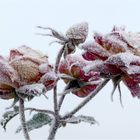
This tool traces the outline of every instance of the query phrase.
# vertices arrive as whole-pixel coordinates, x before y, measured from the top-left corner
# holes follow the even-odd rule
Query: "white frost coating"
[[[21,54],[21,55],[28,56],[33,56],[37,58],[43,58],[47,59],[48,57],[48,56],[39,51],[37,51],[27,46],[23,45],[24,46],[21,46],[16,49],[12,49],[11,52],[14,51]]]
[[[133,53],[127,52],[123,53],[121,53],[114,55],[112,55],[106,62],[106,63],[111,64],[117,65],[120,66],[124,66],[129,67],[130,63],[135,62],[139,63],[140,65],[140,57],[132,54]]]
[[[88,41],[90,42],[85,43],[81,48],[87,51],[92,52],[96,54],[100,54],[100,56],[109,57],[110,55],[110,53],[105,50],[102,46],[97,43],[93,41]]]
[[[52,72],[49,72],[42,76],[40,80],[42,82],[52,80],[56,80],[58,77],[55,72],[51,71]]]
[[[71,39],[81,39],[85,40],[88,34],[88,23],[86,22],[82,22],[84,23],[76,24],[74,25],[69,28],[66,33],[66,36]]]
[[[17,93],[22,94],[30,95],[34,96],[38,96],[45,92],[46,90],[45,86],[41,83],[40,84],[36,84],[26,85],[21,87],[17,89],[16,90]]]
[[[70,68],[74,65],[81,67],[83,67],[89,64],[92,64],[92,62],[86,60],[80,55],[68,55],[64,61],[62,62],[65,63],[66,63],[69,68],[67,69],[72,69]]]
[[[134,48],[136,48],[140,47],[140,33],[128,32],[125,31],[125,27],[121,28],[119,28],[115,26],[113,32],[113,33],[118,34],[118,37],[122,39],[120,40],[122,40],[130,46]]]
[[[79,65],[77,66],[83,66],[84,62],[85,61],[81,56],[77,55],[67,55],[66,59],[62,61],[62,64],[66,64],[67,65],[67,69],[71,71],[72,66],[77,65],[75,66]],[[79,62],[83,62],[83,63],[79,63]]]
[[[43,63],[45,64],[41,64],[39,67],[40,74],[41,73],[43,74],[46,73],[50,70],[49,64],[47,63]]]
[[[135,48],[136,48],[140,47],[140,33],[126,32],[122,30],[119,30],[119,32],[124,41],[125,41],[131,46]]]
[[[96,71],[98,66],[99,66],[103,64],[103,61],[101,60],[97,60],[93,61],[90,65],[88,65],[82,69],[85,71],[83,72],[87,73],[93,70],[94,71]]]
[[[140,66],[133,66],[135,65],[131,66],[127,69],[127,73],[130,74],[135,74],[139,73],[140,75]]]
[[[126,52],[124,53],[120,53],[112,56],[104,63],[109,64],[110,64],[118,66],[123,70],[127,72],[129,74],[136,74],[140,73],[140,57],[132,54],[133,53]],[[135,64],[132,64],[133,63]]]
[[[103,81],[100,79],[98,80],[94,81],[96,80],[92,81],[86,82],[83,84],[84,86],[89,85],[98,85]],[[92,78],[92,80],[93,80],[93,79]]]
[[[116,48],[121,46],[122,47],[127,51],[128,49],[127,44],[119,38],[117,38],[119,37],[113,34],[112,35],[110,34],[103,37],[105,37],[105,40],[108,40],[108,43],[114,44],[113,47],[117,47]],[[119,46],[118,47],[118,45],[119,45]]]
[[[100,37],[105,36],[103,34],[95,31],[94,30],[93,37],[97,38],[95,37]]]
[[[43,83],[45,85],[46,89],[46,91],[51,90],[55,85],[57,81],[58,77],[55,72],[51,71],[52,72],[49,72],[42,76],[39,82]]]

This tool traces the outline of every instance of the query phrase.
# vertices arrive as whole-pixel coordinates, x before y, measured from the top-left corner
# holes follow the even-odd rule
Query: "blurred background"
[[[47,33],[35,27],[39,25],[47,27],[51,27],[63,33],[72,25],[78,23],[85,21],[89,23],[89,39],[91,39],[94,31],[105,33],[109,32],[115,24],[118,26],[123,25],[127,27],[127,30],[139,32],[140,30],[140,1],[138,0],[68,0],[4,0],[0,0],[0,54],[5,56],[9,54],[9,50],[12,48],[16,48],[21,45],[26,45],[39,50],[43,52],[48,54],[50,63],[54,63],[55,61],[56,55],[61,46],[55,44],[51,46],[48,45],[53,39],[46,37],[36,35],[36,33]],[[116,139],[120,140],[129,139],[140,139],[140,100],[133,98],[127,88],[123,84],[121,85],[123,94],[122,97],[124,108],[122,108],[119,102],[119,94],[116,90],[114,97],[114,103],[110,99],[110,95],[112,88],[111,81],[93,100],[80,111],[77,114],[89,115],[94,116],[99,123],[99,125],[91,125],[83,123],[76,125],[68,125],[64,128],[61,128],[58,132],[56,136],[56,140],[76,140],[111,139]],[[22,133],[18,134],[15,134],[15,130],[20,124],[18,115],[16,118],[9,123],[6,132],[0,127],[0,140],[22,140],[23,137]],[[47,93],[49,100],[47,100],[43,97],[39,98],[36,98],[32,101],[26,103],[26,106],[42,108],[52,108],[52,93],[51,91]],[[63,105],[62,113],[68,112],[70,110],[79,103],[82,99],[70,94],[66,99]],[[45,126],[40,129],[34,131],[30,133],[32,140],[46,140],[49,132],[49,126]],[[12,101],[8,101],[0,100],[0,118],[4,112],[5,108],[9,106]],[[59,85],[59,92],[61,92],[65,84],[61,82]],[[29,113],[26,115],[29,116]]]

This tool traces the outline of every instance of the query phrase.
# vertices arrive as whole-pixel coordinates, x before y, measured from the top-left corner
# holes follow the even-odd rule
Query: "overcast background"
[[[128,30],[135,31],[140,31],[140,0],[0,0],[0,54],[4,55],[8,55],[10,48],[16,48],[21,45],[27,45],[35,49],[38,49],[49,55],[49,59],[51,63],[54,63],[57,52],[60,46],[56,45],[49,46],[48,44],[52,41],[52,39],[45,37],[35,35],[35,33],[43,33],[47,32],[36,28],[39,25],[48,27],[52,27],[64,33],[73,24],[85,21],[89,23],[90,30],[89,35],[89,39],[94,31],[97,31],[105,33],[109,32],[112,29],[113,25],[125,25]],[[123,100],[124,108],[122,108],[119,102],[119,95],[116,90],[113,103],[110,99],[110,94],[112,87],[111,82],[85,107],[79,112],[76,114],[82,114],[94,116],[96,120],[101,124],[99,125],[91,125],[82,123],[78,125],[67,125],[67,127],[60,129],[57,134],[56,140],[78,140],[109,139],[140,139],[140,100],[132,97],[126,87],[122,86],[123,96],[122,94]],[[0,130],[0,140],[22,140],[23,138],[22,133],[15,135],[15,130],[19,124],[19,117],[17,117],[8,124],[7,132],[5,133],[1,127]],[[43,97],[34,99],[33,101],[29,103],[27,101],[26,105],[41,108],[52,108],[51,101],[51,91],[48,94],[50,100],[46,101]],[[48,125],[42,128],[31,132],[31,136],[32,140],[43,140],[47,139],[49,129]],[[68,98],[66,98],[65,103],[63,107],[63,113],[68,111],[78,104],[82,100],[73,95],[68,95]],[[0,100],[0,116],[1,116],[5,108],[10,105],[11,101]],[[62,90],[63,85],[61,83],[59,90]]]

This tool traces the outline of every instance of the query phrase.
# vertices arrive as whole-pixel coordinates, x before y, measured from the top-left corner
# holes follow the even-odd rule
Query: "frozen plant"
[[[121,80],[128,88],[133,96],[140,98],[140,33],[125,32],[125,28],[114,27],[111,32],[105,35],[97,33],[94,33],[92,41],[85,42],[88,34],[88,23],[84,22],[83,23],[77,24],[68,29],[65,35],[54,30],[55,29],[38,26],[39,28],[49,30],[51,34],[40,34],[40,35],[53,37],[58,40],[54,41],[63,46],[59,51],[54,66],[50,65],[48,61],[48,56],[27,46],[22,46],[16,49],[11,49],[8,57],[0,56],[0,98],[4,100],[14,99],[13,103],[3,115],[3,117],[0,122],[3,128],[6,129],[7,123],[19,114],[21,119],[21,124],[16,131],[18,134],[22,129],[25,140],[30,140],[29,131],[40,128],[45,125],[49,125],[50,129],[49,133],[48,140],[53,140],[59,128],[64,126],[68,123],[75,124],[82,122],[93,124],[97,123],[94,117],[82,115],[76,116],[75,114],[88,103],[92,100],[95,95],[111,80],[113,81],[113,89],[111,95],[112,98],[117,87],[120,95],[120,101],[122,104],[121,95],[122,94],[120,84]],[[24,101],[32,101],[37,96],[44,95],[47,99],[47,91],[52,90],[53,101],[54,109],[52,110],[44,109],[32,108],[34,107],[24,108]],[[65,98],[70,92],[80,98],[83,98],[82,102],[75,107],[70,111],[64,115],[61,114],[62,105]],[[57,93],[58,80],[63,80],[66,85],[65,86],[61,94]],[[33,111],[37,112],[30,120],[26,121],[25,115],[24,111]],[[74,53],[79,44],[83,51],[78,55]]]

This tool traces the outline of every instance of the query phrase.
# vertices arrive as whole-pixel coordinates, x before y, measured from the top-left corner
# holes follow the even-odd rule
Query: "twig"
[[[95,88],[97,89],[92,92],[91,93],[87,98],[83,101],[74,109],[69,113],[64,116],[63,119],[66,119],[71,117],[77,112],[84,106],[97,94],[109,81],[109,79],[104,80],[97,88]]]
[[[65,45],[64,45],[59,52],[57,56],[54,70],[57,74],[58,73],[58,69],[61,58],[64,51]],[[54,88],[53,92],[54,106],[54,110],[57,117],[58,112],[57,101],[57,84]]]
[[[27,128],[26,123],[24,109],[24,100],[20,98],[19,99],[19,111],[21,123],[23,133],[26,140],[30,140],[30,139]]]
[[[31,110],[29,111],[34,111],[43,113],[47,113],[52,115],[55,116],[55,113],[54,112],[50,110],[46,110],[33,108],[25,108],[24,110],[26,111]]]

